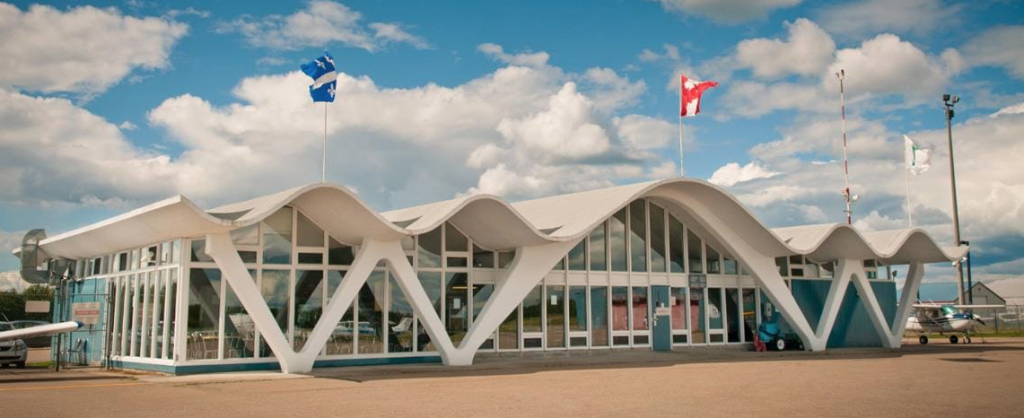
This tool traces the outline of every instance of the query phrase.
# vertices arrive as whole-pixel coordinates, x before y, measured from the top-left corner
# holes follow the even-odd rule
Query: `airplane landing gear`
[[[972,342],[971,339],[970,335],[965,333],[963,337],[963,339],[964,343],[969,344]]]
[[[953,344],[957,344],[958,342],[958,337],[955,335],[951,335],[949,339],[950,343]]]
[[[928,342],[928,337],[924,335],[921,335],[919,338],[919,343],[923,345],[927,344]]]

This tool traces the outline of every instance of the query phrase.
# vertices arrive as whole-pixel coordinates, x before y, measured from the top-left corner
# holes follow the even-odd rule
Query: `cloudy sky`
[[[687,176],[710,180],[733,191],[772,227],[842,221],[842,157],[837,70],[845,69],[852,191],[861,197],[854,207],[855,225],[865,231],[906,227],[908,209],[901,152],[904,133],[933,150],[933,169],[909,182],[915,223],[943,242],[951,240],[948,155],[941,102],[944,91],[960,95],[954,126],[963,235],[974,244],[975,275],[988,280],[1022,275],[1024,265],[1024,144],[1024,3],[1011,1],[859,0],[826,3],[795,0],[614,0],[593,2],[403,2],[368,0],[246,3],[178,1],[168,4],[143,1],[0,5],[0,176],[0,272],[16,269],[18,260],[6,254],[29,228],[43,227],[52,235],[180,193],[208,207],[319,180],[324,108],[310,102],[300,64],[329,49],[339,68],[338,101],[328,107],[328,180],[354,188],[374,209],[385,210],[476,192],[496,193],[512,200],[674,176],[678,171],[678,73],[721,83],[705,95],[700,116],[685,119]],[[929,269],[929,283],[948,283],[953,270],[941,265]]]

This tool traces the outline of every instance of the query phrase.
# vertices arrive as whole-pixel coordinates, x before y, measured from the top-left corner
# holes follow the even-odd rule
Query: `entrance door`
[[[652,348],[656,351],[671,351],[672,341],[671,311],[668,286],[651,286],[651,305],[654,311],[652,315],[654,319],[652,332],[653,336]]]

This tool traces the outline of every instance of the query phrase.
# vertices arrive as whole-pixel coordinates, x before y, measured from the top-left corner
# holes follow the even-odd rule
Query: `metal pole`
[[[966,256],[967,270],[968,304],[973,304],[973,284],[971,270],[971,254],[969,250]],[[969,246],[969,241],[963,241],[963,244]]]
[[[951,104],[948,95],[943,95],[946,119],[948,143],[949,149],[949,159],[951,186],[953,227],[954,237],[954,245],[959,246],[961,243],[957,196],[956,188],[954,158],[953,142],[951,131],[951,120],[954,115],[952,107],[957,100],[955,98]],[[958,303],[963,304],[964,283],[962,262],[957,262]]]
[[[909,181],[909,171],[905,165],[903,170],[905,175],[906,193],[907,207],[907,211],[909,228],[913,228],[912,212],[912,208],[910,192]]]
[[[327,141],[327,102],[324,102],[324,132],[323,143],[322,166],[322,183],[326,183],[326,163]]]
[[[683,127],[682,123],[683,117],[682,118],[683,104],[683,97],[682,92],[685,87],[682,83],[682,74],[680,74],[680,82],[681,82],[679,90],[680,97],[679,100],[678,125],[679,137],[679,168],[680,178],[685,176],[683,164],[684,160],[683,141]]]
[[[849,180],[848,160],[847,149],[847,136],[845,120],[845,108],[844,85],[845,71],[841,69],[836,75],[839,80],[840,85],[841,103],[842,126],[843,134],[843,155],[844,167],[845,187],[843,192],[845,200],[845,211],[847,224],[852,226],[851,198]]]

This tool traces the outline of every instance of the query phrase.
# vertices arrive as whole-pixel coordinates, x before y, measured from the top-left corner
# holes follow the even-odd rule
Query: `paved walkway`
[[[862,349],[835,350],[822,353],[755,353],[738,349],[692,349],[669,353],[642,351],[601,351],[481,357],[475,366],[454,368],[437,365],[419,365],[318,369],[310,376],[285,376],[274,373],[246,373],[180,377],[105,372],[94,369],[56,373],[34,370],[0,370],[0,396],[5,416],[46,417],[70,416],[81,417],[204,417],[432,416],[459,417],[521,416],[759,416],[811,417],[830,416],[1024,416],[1024,340],[993,339],[989,344],[955,345],[935,343],[923,346],[913,343],[900,350]]]

